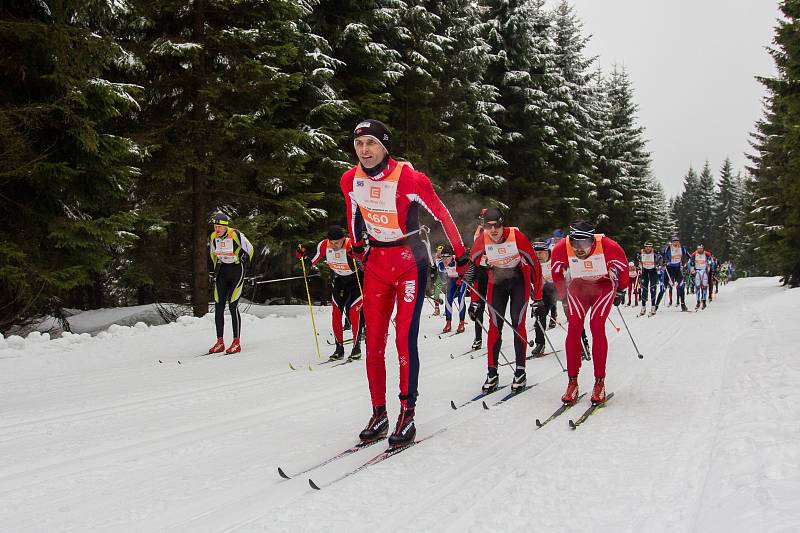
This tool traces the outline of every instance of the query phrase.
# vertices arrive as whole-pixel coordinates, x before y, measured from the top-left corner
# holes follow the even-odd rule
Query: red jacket
[[[614,276],[617,281],[616,288],[621,290],[627,288],[630,283],[628,261],[622,248],[612,239],[602,236],[601,241],[607,269],[609,273],[597,280],[590,280],[579,278],[571,279],[570,286],[579,291],[582,284],[590,284],[607,283],[612,281],[610,275],[613,271]],[[563,239],[552,249],[551,266],[552,276],[560,299],[565,299],[567,290],[565,275],[569,267],[567,248],[567,239]],[[589,253],[590,256],[595,252],[596,244],[594,244]]]
[[[532,287],[532,295],[534,300],[542,300],[542,288],[543,284],[541,268],[540,264],[536,258],[532,245],[529,240],[518,228],[503,227],[502,242],[506,242],[509,238],[511,231],[515,231],[515,240],[520,256],[520,262],[517,268],[521,268],[527,279],[529,279]],[[477,265],[481,258],[485,253],[485,245],[486,239],[489,239],[488,234],[484,233],[476,239],[470,253],[470,260]],[[493,269],[488,267],[489,282],[493,284]]]
[[[425,209],[443,226],[444,232],[452,247],[456,257],[463,256],[465,249],[460,234],[452,217],[434,190],[430,179],[424,174],[413,169],[410,164],[405,164],[398,179],[395,200],[397,215],[397,224],[404,235],[419,229],[418,210],[419,206]],[[348,229],[354,246],[363,246],[362,232],[369,230],[364,220],[364,206],[359,206],[354,190],[354,181],[360,169],[360,164],[343,173],[340,184],[346,203]],[[377,191],[379,182],[385,181],[396,169],[398,162],[390,157],[384,171],[373,177],[367,177],[370,182],[375,182]],[[374,239],[377,235],[370,234]]]

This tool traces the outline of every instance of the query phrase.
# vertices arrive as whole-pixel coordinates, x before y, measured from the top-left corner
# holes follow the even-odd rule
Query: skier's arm
[[[440,222],[445,234],[453,249],[456,258],[460,258],[465,254],[465,249],[458,229],[451,215],[434,190],[431,181],[425,174],[408,169],[414,173],[416,186],[416,193],[410,200],[416,202],[426,209],[434,218],[438,222]]]
[[[614,241],[607,237],[603,237],[603,248],[606,259],[607,269],[610,271],[615,270],[617,279],[617,288],[620,290],[627,289],[631,282],[629,272],[628,261],[622,248]]]
[[[249,269],[254,253],[254,249],[251,243],[244,234],[237,230],[236,233],[238,237],[239,241],[239,258],[240,262],[242,262],[246,269]]]
[[[310,265],[309,268],[316,266],[319,261],[324,257],[326,257],[328,241],[327,239],[323,239],[323,240],[319,242],[315,254],[310,261]]]
[[[517,246],[521,256],[532,269],[530,282],[532,286],[532,298],[537,301],[542,299],[542,289],[543,285],[541,265],[537,259],[532,245],[527,237],[521,232],[517,230],[516,235]]]
[[[353,177],[355,173],[354,169],[344,173],[340,181],[340,187],[344,197],[348,224],[348,230],[352,246],[352,250],[355,256],[360,259],[364,251],[365,244],[363,237],[366,227],[352,189],[353,185]]]
[[[565,300],[567,291],[565,276],[568,266],[565,241],[560,241],[553,249],[551,255],[551,274],[560,300]]]

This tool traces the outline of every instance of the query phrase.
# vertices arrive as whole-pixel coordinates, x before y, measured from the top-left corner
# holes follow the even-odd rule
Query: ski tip
[[[177,361],[177,362],[180,366],[182,364],[180,360]]]
[[[455,405],[454,401],[451,400],[451,406],[453,410],[457,410],[457,406]]]
[[[308,481],[311,488],[318,491],[321,490],[319,486],[311,479],[310,480],[310,477]]]
[[[574,421],[570,419],[568,422],[569,423],[569,427],[574,430],[575,428],[576,430],[577,426]]]
[[[535,422],[537,427],[537,428],[541,428],[543,425],[539,419],[537,418]]]
[[[288,366],[289,366],[289,367],[292,371],[296,370],[296,369],[290,362]]]
[[[489,408],[486,402],[484,401],[482,401],[482,405],[485,410],[488,410]]]
[[[277,470],[279,475],[284,479],[291,479],[291,477],[284,472],[281,467],[278,467]]]

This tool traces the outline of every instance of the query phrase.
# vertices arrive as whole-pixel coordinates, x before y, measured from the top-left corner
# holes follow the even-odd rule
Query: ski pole
[[[486,298],[473,288],[466,280],[462,279],[462,282],[471,290],[477,294],[480,299],[485,303],[488,309],[503,320],[522,341],[530,347],[534,346],[533,341],[528,341],[522,337],[522,336],[516,329],[511,322],[502,315],[496,311],[492,305],[486,300]]]
[[[488,347],[488,341],[489,331],[483,324],[482,322],[474,321],[479,324],[482,329],[485,333],[487,338],[487,349]],[[502,356],[506,363],[505,364],[509,366],[512,364],[502,351],[501,347],[498,350],[500,355]]]
[[[608,320],[618,333],[621,331],[619,327],[618,327],[614,324],[613,319],[612,321],[609,315]]]
[[[643,355],[639,350],[634,340],[625,320],[624,317],[619,309],[619,307],[617,307],[620,316],[632,342],[635,349],[637,353],[639,359],[643,359]]]
[[[319,346],[318,339],[313,310],[310,294],[310,291],[308,281],[306,274],[305,263],[304,259],[300,259],[301,264],[303,273],[303,277],[305,284],[307,295],[312,324],[312,328],[314,335],[318,360],[322,359]],[[301,247],[303,245],[298,245]]]
[[[560,365],[562,369],[562,371],[566,372],[566,369],[558,356],[553,344],[546,333],[544,325],[537,315],[536,321],[539,325],[546,340],[551,347],[553,353]]]

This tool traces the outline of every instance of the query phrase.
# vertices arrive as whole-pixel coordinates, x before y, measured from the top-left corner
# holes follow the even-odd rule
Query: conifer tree
[[[720,170],[719,188],[714,199],[713,212],[713,227],[715,231],[713,251],[718,258],[724,261],[732,257],[738,240],[742,214],[740,210],[741,194],[739,180],[733,173],[733,169],[730,159],[726,158]]]
[[[713,217],[713,204],[715,196],[715,182],[709,162],[706,161],[699,178],[696,201],[696,225],[695,244],[703,244],[710,250],[715,253],[716,243],[713,238],[716,233],[713,226],[714,222]]]

